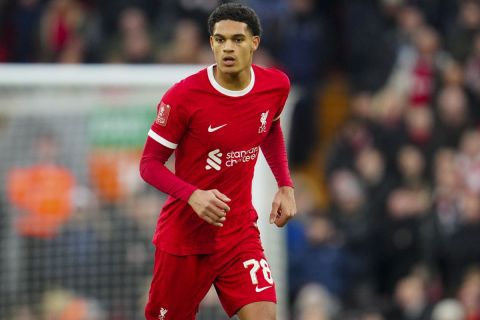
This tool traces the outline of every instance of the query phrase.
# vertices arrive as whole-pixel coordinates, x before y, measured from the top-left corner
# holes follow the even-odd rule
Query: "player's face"
[[[245,23],[231,20],[221,20],[214,25],[213,35],[210,38],[210,42],[218,68],[220,72],[233,74],[245,71],[249,72],[249,69],[252,63],[253,52],[257,49],[260,41],[260,36],[253,36]]]

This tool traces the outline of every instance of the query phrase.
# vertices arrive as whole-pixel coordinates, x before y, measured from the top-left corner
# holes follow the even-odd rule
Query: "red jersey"
[[[174,85],[163,97],[158,106],[157,117],[148,134],[153,139],[164,146],[175,150],[175,173],[179,178],[200,189],[217,189],[231,199],[228,204],[231,209],[227,214],[223,227],[213,226],[201,219],[185,201],[169,196],[159,217],[153,241],[158,248],[167,252],[179,255],[212,253],[218,248],[235,240],[228,236],[243,225],[254,223],[258,216],[252,204],[251,190],[255,164],[257,160],[261,145],[267,134],[273,121],[278,120],[289,93],[290,85],[288,78],[284,73],[275,69],[268,69],[253,65],[251,69],[251,80],[249,85],[241,91],[232,91],[219,86],[213,75],[213,66],[208,67]]]

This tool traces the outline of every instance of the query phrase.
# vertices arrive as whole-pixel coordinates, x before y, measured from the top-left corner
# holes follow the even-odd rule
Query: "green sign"
[[[148,131],[155,118],[155,109],[150,107],[146,108],[135,107],[136,108],[109,109],[100,108],[91,115],[88,124],[88,131],[91,144],[97,147],[108,147],[137,148],[144,145]]]

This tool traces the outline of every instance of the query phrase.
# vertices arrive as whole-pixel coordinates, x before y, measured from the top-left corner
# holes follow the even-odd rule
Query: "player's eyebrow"
[[[246,35],[241,33],[239,34],[234,34],[230,36],[230,38],[235,38],[246,37]],[[228,35],[224,35],[219,33],[215,33],[214,35],[213,33],[213,37],[226,38],[228,38],[229,37]]]

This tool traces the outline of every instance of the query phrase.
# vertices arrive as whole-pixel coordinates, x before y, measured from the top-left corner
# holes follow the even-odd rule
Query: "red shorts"
[[[195,318],[200,303],[213,283],[225,311],[231,318],[241,308],[250,303],[261,301],[268,301],[276,303],[275,285],[259,239],[258,229],[251,227],[244,240],[232,247],[226,247],[213,254],[178,256],[157,249],[155,255],[154,272],[149,294],[149,300],[145,309],[146,320],[190,320]]]

